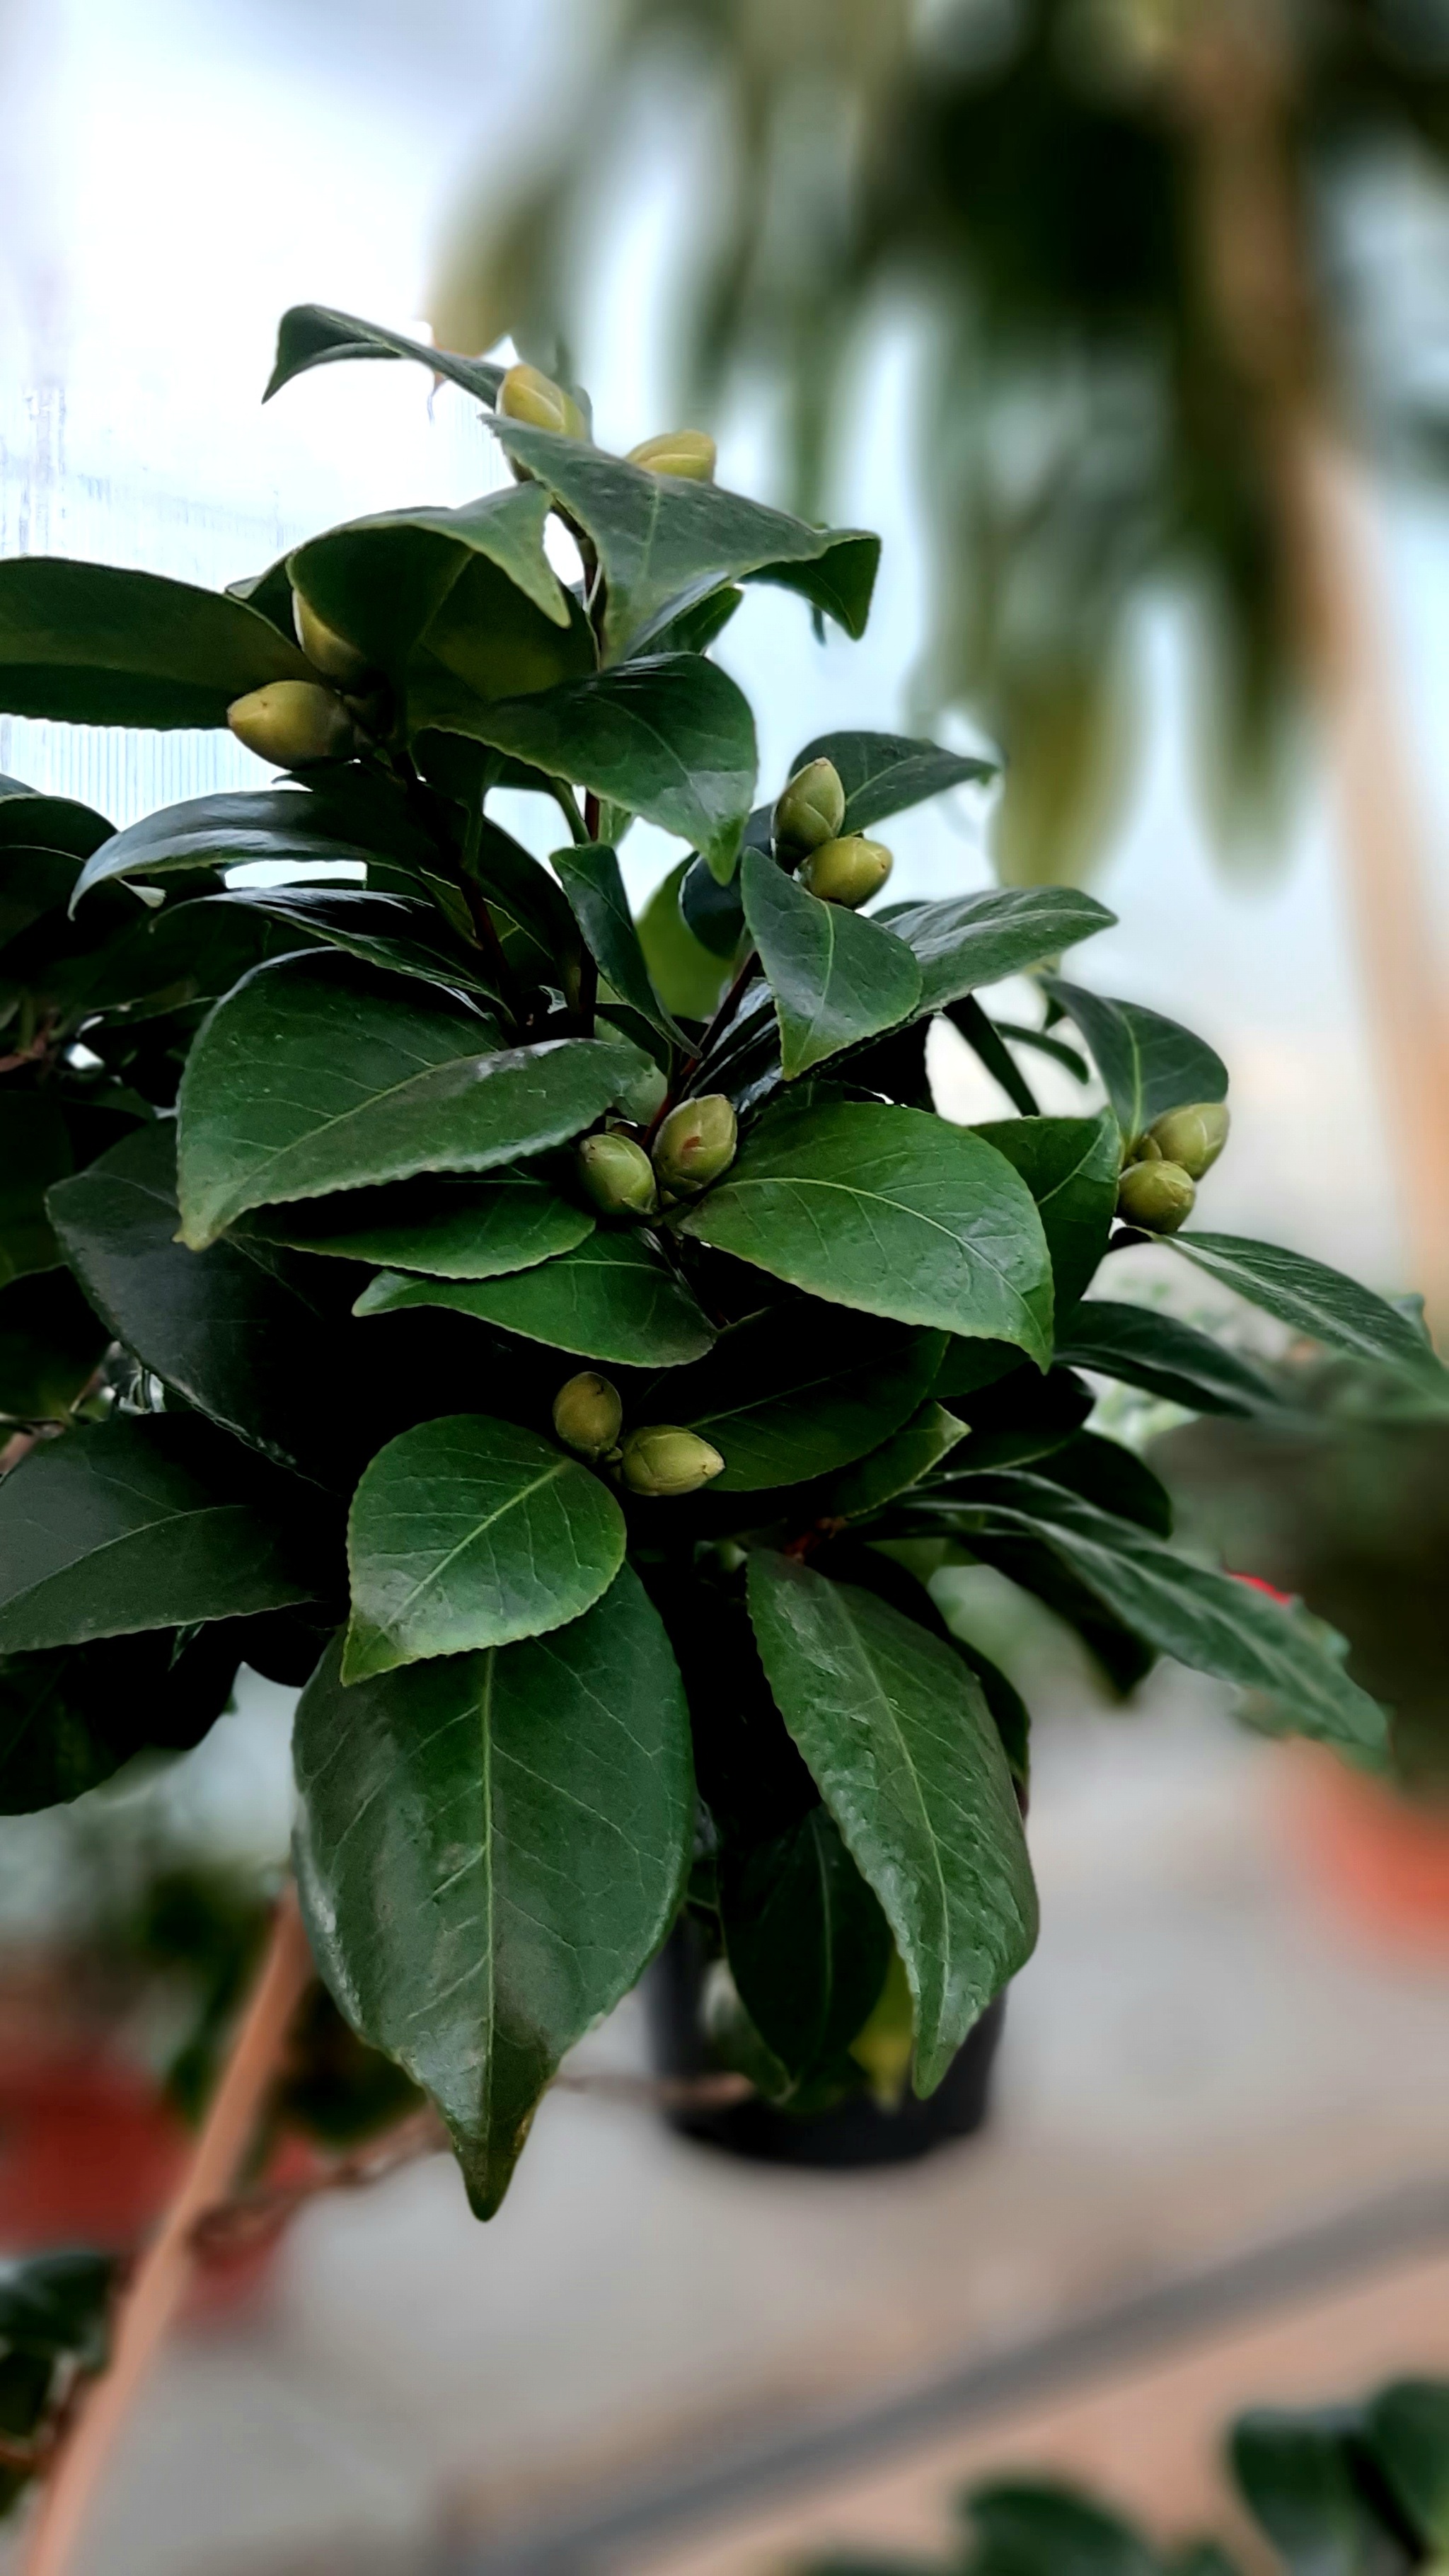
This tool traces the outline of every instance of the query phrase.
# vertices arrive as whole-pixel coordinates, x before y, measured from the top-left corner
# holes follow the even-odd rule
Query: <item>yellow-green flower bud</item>
[[[1144,1132],[1124,1143],[1119,1164],[1124,1167],[1130,1164],[1159,1161],[1165,1159],[1156,1138],[1149,1132]]]
[[[1178,1229],[1192,1211],[1196,1193],[1191,1175],[1180,1165],[1167,1159],[1129,1164],[1118,1179],[1117,1212],[1125,1223],[1155,1233],[1170,1233]]]
[[[292,595],[294,628],[301,649],[312,666],[341,689],[355,693],[372,673],[374,667],[356,647],[319,617],[297,588]]]
[[[644,1149],[634,1140],[614,1131],[584,1137],[576,1152],[576,1171],[584,1189],[603,1214],[647,1216],[658,1207],[654,1170]]]
[[[883,887],[893,868],[893,854],[883,845],[857,835],[827,841],[809,853],[798,868],[798,881],[817,897],[850,909],[858,908]]]
[[[685,429],[661,434],[644,441],[629,450],[625,460],[657,474],[706,482],[713,481],[716,465],[716,443],[710,435],[702,431]]]
[[[506,370],[497,399],[497,409],[502,416],[577,439],[587,436],[584,415],[574,398],[538,368],[520,363]]]
[[[839,834],[845,813],[845,792],[837,770],[828,758],[820,757],[808,763],[791,778],[776,804],[772,819],[773,844],[782,858],[791,861],[833,840]]]
[[[712,1445],[687,1429],[668,1425],[651,1425],[632,1432],[625,1443],[619,1471],[625,1484],[638,1495],[660,1498],[682,1496],[697,1490],[722,1471],[725,1461]]]
[[[258,757],[288,770],[321,760],[350,758],[357,747],[354,723],[337,694],[317,682],[281,680],[269,684],[234,701],[227,710],[227,722],[234,735]]]
[[[622,1402],[616,1389],[605,1377],[593,1371],[583,1371],[570,1378],[558,1391],[551,1412],[556,1435],[570,1448],[589,1459],[597,1459],[616,1445],[622,1425]]]
[[[661,1187],[676,1193],[695,1193],[713,1182],[730,1166],[736,1153],[737,1123],[734,1107],[725,1095],[716,1093],[680,1103],[661,1123],[653,1148],[653,1166]]]
[[[1194,1181],[1201,1179],[1218,1158],[1226,1142],[1230,1123],[1229,1111],[1224,1103],[1201,1103],[1184,1106],[1167,1113],[1155,1120],[1148,1133],[1165,1159],[1179,1164]]]

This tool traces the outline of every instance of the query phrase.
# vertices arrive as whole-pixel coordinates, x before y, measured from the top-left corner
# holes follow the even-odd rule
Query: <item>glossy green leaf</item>
[[[407,817],[382,781],[353,781],[349,772],[312,787],[281,785],[263,790],[218,792],[164,807],[110,837],[92,854],[75,887],[75,905],[97,885],[129,876],[150,880],[178,872],[218,871],[259,862],[295,869],[325,863],[371,864],[381,856],[420,866],[437,863],[435,846]]]
[[[881,1902],[904,1962],[916,2007],[916,2090],[931,2093],[985,2006],[1030,1955],[1037,1929],[1035,1893],[1010,1772],[978,1683],[948,1645],[866,1590],[828,1580],[797,1559],[757,1550],[749,1561],[749,1609],[772,1692],[857,1865]]]
[[[417,734],[437,725],[490,743],[494,737],[472,721],[480,709],[494,701],[522,699],[596,671],[598,649],[578,599],[564,592],[568,623],[560,627],[494,561],[475,553],[445,590],[397,681],[405,696],[409,726]],[[383,580],[375,613],[380,625],[386,614],[387,589]]]
[[[65,558],[28,555],[0,562],[0,710],[81,724],[138,726],[153,729],[223,726],[230,702],[272,680],[309,677],[308,664],[265,618],[234,598],[149,573]]]
[[[714,1332],[688,1289],[635,1232],[598,1230],[577,1247],[515,1276],[454,1282],[383,1273],[363,1293],[353,1311],[365,1316],[424,1306],[444,1306],[573,1355],[630,1366],[671,1367],[697,1359],[710,1348]]]
[[[1041,886],[988,890],[935,903],[893,908],[886,918],[892,932],[910,948],[920,967],[922,980],[921,1009],[936,1013],[952,1000],[1037,966],[1045,959],[1111,925],[1116,917],[1095,899],[1070,887]]]
[[[1050,1357],[1053,1290],[1045,1236],[1029,1190],[1004,1157],[976,1136],[923,1112],[872,1103],[841,1103],[779,1110],[757,1126],[726,1178],[684,1220],[685,1231],[831,1302],[961,1334],[1014,1342],[1045,1367]]]
[[[436,690],[426,700],[429,721],[489,743],[546,772],[620,805],[696,845],[722,880],[733,871],[754,788],[757,757],[753,715],[739,687],[714,665],[695,655],[650,656],[528,695],[490,701]]]
[[[1402,2514],[1426,2544],[1426,2556],[1437,2557],[1449,2552],[1449,2384],[1442,2380],[1410,2379],[1395,2381],[1377,2392],[1368,2405],[1364,2432],[1373,2456]]]
[[[295,1543],[260,1500],[236,1499],[216,1481],[209,1450],[196,1443],[194,1424],[163,1419],[116,1419],[38,1446],[0,1485],[0,1652],[19,1652],[152,1628],[244,1615],[312,1597],[315,1587],[299,1570]]]
[[[566,2051],[632,1987],[673,1921],[689,1863],[695,1808],[684,1689],[661,1623],[632,1570],[623,1570],[593,1609],[547,1636],[343,1687],[334,1650],[304,1692],[296,1720],[295,1761],[302,1808],[297,1843],[299,1884],[315,1956],[345,2014],[368,2041],[397,2059],[430,2093],[450,2126],[475,2210],[486,2218],[499,2206],[538,2099]]]
[[[707,1020],[722,995],[728,972],[728,962],[712,952],[695,937],[681,914],[680,897],[685,875],[697,862],[687,857],[665,877],[650,897],[637,922],[638,937],[654,987],[664,1005],[676,1016]]]
[[[1084,1429],[1044,1454],[1038,1472],[1099,1508],[1165,1539],[1173,1534],[1172,1500],[1161,1480],[1138,1454],[1118,1440]]]
[[[1234,2477],[1249,2508],[1293,2576],[1383,2576],[1384,2569],[1410,2564],[1405,2554],[1395,2549],[1354,2475],[1351,2426],[1339,2413],[1316,2417],[1262,2409],[1241,2416],[1231,2429],[1230,2456]]]
[[[26,1274],[0,1285],[0,1417],[22,1422],[63,1419],[102,1361],[110,1335],[67,1270]]]
[[[58,1266],[61,1256],[45,1209],[45,1194],[51,1183],[64,1177],[73,1168],[69,1132],[53,1094],[0,1090],[0,1283]]]
[[[240,931],[249,920],[263,952],[246,960],[247,967],[272,955],[295,954],[308,942],[332,947],[386,973],[417,977],[469,1005],[476,999],[497,1000],[500,988],[496,969],[479,949],[456,942],[446,922],[430,903],[346,886],[288,887],[284,888],[242,888],[199,898],[213,909],[219,923]],[[178,939],[183,935],[175,918],[181,907],[173,906],[145,927],[155,936],[169,920]],[[246,970],[240,965],[224,986],[205,984],[206,996],[217,998]],[[221,946],[221,939],[213,932],[211,945]]]
[[[739,1851],[727,1845],[719,1871],[721,1923],[729,1966],[742,2003],[766,2045],[797,2087],[831,2075],[879,1998],[892,1954],[890,1931],[878,1900],[855,1865],[827,1808],[819,1804],[782,1834]]]
[[[694,938],[717,959],[729,961],[737,955],[747,932],[738,874],[728,885],[721,885],[701,858],[687,862],[678,889],[679,912]],[[744,851],[747,855],[754,845],[747,825]]]
[[[588,534],[596,550],[606,586],[604,638],[611,659],[650,636],[698,599],[733,581],[767,581],[797,590],[856,637],[864,632],[880,551],[879,538],[865,532],[821,530],[708,483],[653,473],[568,436],[500,418],[493,425],[506,454],[527,468]]]
[[[186,1403],[284,1465],[305,1470],[324,1465],[333,1416],[327,1398],[339,1365],[337,1325],[263,1246],[232,1238],[197,1256],[176,1242],[175,1125],[159,1121],[137,1130],[54,1190],[51,1205],[60,1245],[96,1310],[120,1341]]]
[[[594,843],[559,849],[551,860],[585,940],[604,977],[618,997],[667,1038],[677,1036],[672,1020],[656,994],[629,906],[615,852],[606,845]]]
[[[420,1424],[389,1442],[368,1465],[354,1497],[347,1533],[353,1607],[341,1668],[349,1684],[427,1657],[458,1654],[540,1634],[578,1616],[608,1587],[624,1558],[625,1526],[619,1504],[598,1477],[532,1431],[482,1415],[458,1415]]]
[[[1057,1353],[1059,1360],[1115,1379],[1200,1413],[1243,1415],[1282,1407],[1287,1395],[1266,1369],[1203,1332],[1158,1309],[1092,1298],[1076,1308],[1058,1328]]]
[[[1156,2576],[1162,2576],[1158,2558],[1138,2531],[1088,2497],[1048,2481],[1002,2479],[975,2486],[964,2500],[963,2510],[974,2530],[976,2544],[971,2563],[978,2576],[1056,2576]]]
[[[930,1473],[964,1438],[967,1425],[934,1400],[927,1400],[890,1440],[833,1479],[823,1502],[824,1516],[848,1521],[867,1518]]]
[[[478,1184],[427,1179],[256,1212],[231,1239],[239,1245],[251,1237],[305,1251],[448,1279],[483,1280],[530,1269],[585,1242],[594,1230],[595,1218],[526,1173],[506,1171]]]
[[[709,1441],[726,1460],[712,1490],[747,1492],[810,1481],[849,1464],[880,1444],[909,1417],[933,1382],[942,1338],[807,1300],[791,1300],[725,1330],[707,1361],[650,1390],[645,1402]]]
[[[1301,1334],[1365,1361],[1405,1371],[1432,1385],[1444,1385],[1445,1371],[1422,1334],[1400,1310],[1347,1276],[1308,1257],[1247,1238],[1194,1233],[1165,1239],[1197,1268]]]
[[[890,931],[839,906],[819,900],[762,853],[747,848],[741,864],[741,891],[749,931],[774,997],[781,1038],[782,1069],[787,1082],[847,1047],[892,1027],[912,1013],[921,995],[921,974],[912,953]]]
[[[1253,1587],[1188,1561],[1135,1526],[1069,1494],[1040,1475],[1006,1473],[974,1479],[969,1506],[960,1510],[956,1525],[967,1539],[979,1520],[983,1532],[1036,1537],[1119,1619],[1165,1655],[1248,1689],[1267,1691],[1283,1705],[1299,1731],[1329,1741],[1378,1749],[1385,1741],[1384,1713],[1352,1682],[1302,1612],[1271,1601]]]
[[[1109,1110],[1097,1118],[1048,1117],[994,1121],[978,1125],[974,1130],[1007,1158],[1024,1179],[1038,1207],[1051,1256],[1056,1315],[1066,1316],[1091,1282],[1106,1248],[1114,1219],[1119,1171],[1120,1141],[1115,1117]]]
[[[258,968],[215,1008],[193,1043],[180,1092],[179,1186],[185,1241],[200,1250],[247,1209],[415,1175],[428,1169],[482,1172],[558,1145],[593,1122],[629,1077],[635,1052],[621,1044],[566,1039],[499,1051],[493,1022],[419,985],[368,977],[344,962],[303,956]]]
[[[486,816],[472,858],[472,871],[486,898],[529,934],[543,953],[554,960],[563,960],[577,948],[578,934],[572,911],[557,882],[546,867]]]
[[[534,487],[517,487],[489,493],[458,508],[428,507],[383,513],[344,524],[304,543],[289,559],[289,574],[311,609],[388,675],[400,677],[412,650],[460,583],[466,584],[478,558],[502,576],[554,627],[568,630],[574,623],[573,605],[543,553],[543,533],[548,511],[546,496]],[[497,586],[485,576],[481,591],[491,600]]]
[[[504,371],[500,364],[439,350],[353,316],[312,303],[288,308],[279,325],[276,360],[262,399],[266,401],[296,376],[319,365],[353,359],[414,359],[436,377],[447,379],[489,406],[495,401]]]
[[[255,1623],[221,1620],[182,1633],[165,1627],[28,1653],[0,1655],[0,1815],[27,1814],[72,1801],[109,1779],[137,1754],[186,1752],[202,1741],[231,1699],[246,1632]]]
[[[817,758],[829,758],[839,774],[847,798],[842,830],[849,833],[867,832],[879,821],[962,784],[985,783],[997,774],[997,763],[958,754],[930,741],[884,733],[845,730],[819,736],[801,748],[790,765],[790,775]]]
[[[1050,976],[1043,978],[1043,988],[1073,1020],[1090,1049],[1125,1138],[1132,1139],[1170,1108],[1226,1098],[1228,1070],[1214,1050],[1188,1030],[1138,1005],[1101,996]]]
[[[727,587],[712,592],[681,611],[630,651],[679,652],[707,653],[742,604],[743,592],[740,588]]]

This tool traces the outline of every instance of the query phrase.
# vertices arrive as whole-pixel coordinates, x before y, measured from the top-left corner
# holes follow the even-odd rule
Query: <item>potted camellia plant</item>
[[[242,1665],[296,1685],[297,1913],[289,1899],[202,2140],[188,2208],[234,2162],[312,1958],[350,2025],[432,2097],[480,2217],[499,2209],[538,2103],[570,2047],[635,1984],[683,1917],[717,1968],[709,2007],[763,2096],[812,2115],[856,2091],[932,2093],[1034,1943],[1025,1711],[1000,1672],[948,1635],[923,1578],[949,1554],[984,1559],[1072,1620],[1122,1687],[1164,1653],[1272,1697],[1303,1732],[1376,1746],[1386,1723],[1317,1624],[1174,1549],[1163,1485],[1088,1423],[1095,1374],[1247,1415],[1282,1401],[1274,1376],[1171,1318],[1089,1292],[1115,1245],[1152,1236],[1288,1324],[1417,1386],[1444,1376],[1423,1332],[1393,1305],[1306,1259],[1182,1225],[1227,1132],[1225,1066],[1189,1032],[1056,971],[1111,915],[1087,894],[1047,887],[893,905],[881,822],[982,769],[928,742],[850,732],[809,743],[761,804],[750,706],[710,651],[747,583],[775,584],[856,634],[868,611],[878,541],[803,524],[715,487],[708,441],[689,434],[607,454],[577,390],[307,307],[286,316],[273,384],[338,359],[413,358],[479,399],[515,479],[463,508],[402,510],[328,531],[225,595],[91,563],[28,558],[0,565],[0,707],[86,724],[226,726],[284,774],[276,785],[194,799],[127,827],[9,781],[0,800],[5,1020],[0,1400],[15,1428],[0,1503],[1,1797],[13,1812],[88,1790],[138,1750],[195,1743]],[[924,1049],[943,1013],[999,1079],[1016,1113],[969,1129],[934,1114]],[[685,854],[636,923],[615,852],[636,815],[677,836]],[[1102,1079],[1108,1105],[1077,1117],[1042,1116],[1021,1065],[1040,1050]],[[559,835],[544,865],[489,810],[498,789],[531,792]],[[1038,969],[1040,1019],[998,1026],[980,993]],[[119,2381],[164,2308],[144,2271],[121,2320]],[[55,2569],[85,2475],[44,2525]],[[549,522],[573,538],[578,578],[554,570]],[[107,2381],[77,2436],[101,2443]]]

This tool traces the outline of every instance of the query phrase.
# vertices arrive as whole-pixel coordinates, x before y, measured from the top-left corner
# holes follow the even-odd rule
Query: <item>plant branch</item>
[[[119,2308],[110,2367],[81,2405],[72,2431],[59,2447],[29,2537],[24,2576],[65,2576],[106,2465],[189,2284],[195,2261],[193,2234],[198,2218],[224,2194],[251,2140],[262,2104],[275,2077],[295,2010],[314,1972],[295,1892],[289,1887],[278,1902],[260,1974],[183,2177],[154,2239],[137,2266]]]

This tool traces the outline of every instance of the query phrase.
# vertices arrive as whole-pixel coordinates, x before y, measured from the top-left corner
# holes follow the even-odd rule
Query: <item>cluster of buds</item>
[[[1152,1233],[1174,1233],[1193,1211],[1197,1183],[1221,1154],[1229,1131],[1229,1112],[1223,1103],[1196,1103],[1164,1113],[1128,1147],[1118,1185],[1117,1212],[1126,1223]]]
[[[500,416],[580,441],[589,439],[588,423],[575,396],[536,367],[521,362],[508,369],[499,388],[497,407]],[[716,462],[715,442],[706,432],[684,429],[654,435],[629,450],[625,461],[656,474],[701,482],[713,481]],[[515,465],[515,474],[527,472]]]
[[[378,687],[379,674],[360,648],[322,619],[297,587],[292,594],[293,623],[299,647],[320,679],[272,682],[235,700],[227,710],[228,727],[247,748],[274,766],[290,770],[325,761],[351,759],[359,747],[358,716],[369,713],[365,693]]]
[[[709,1442],[683,1427],[665,1424],[642,1425],[621,1441],[624,1408],[616,1387],[599,1373],[584,1370],[568,1380],[559,1390],[551,1410],[555,1433],[564,1444],[591,1463],[606,1463],[633,1494],[653,1498],[676,1498],[698,1490],[723,1470],[724,1460]]]
[[[575,1152],[575,1172],[585,1193],[603,1215],[644,1219],[657,1213],[661,1204],[697,1194],[720,1177],[733,1161],[738,1140],[735,1108],[725,1095],[716,1093],[681,1102],[662,1120],[650,1151],[619,1128],[584,1137]]]
[[[885,884],[894,863],[890,849],[859,834],[841,834],[847,805],[842,781],[831,760],[822,756],[806,764],[791,778],[776,804],[772,819],[772,840],[776,857],[816,897],[849,909],[859,908]]]

